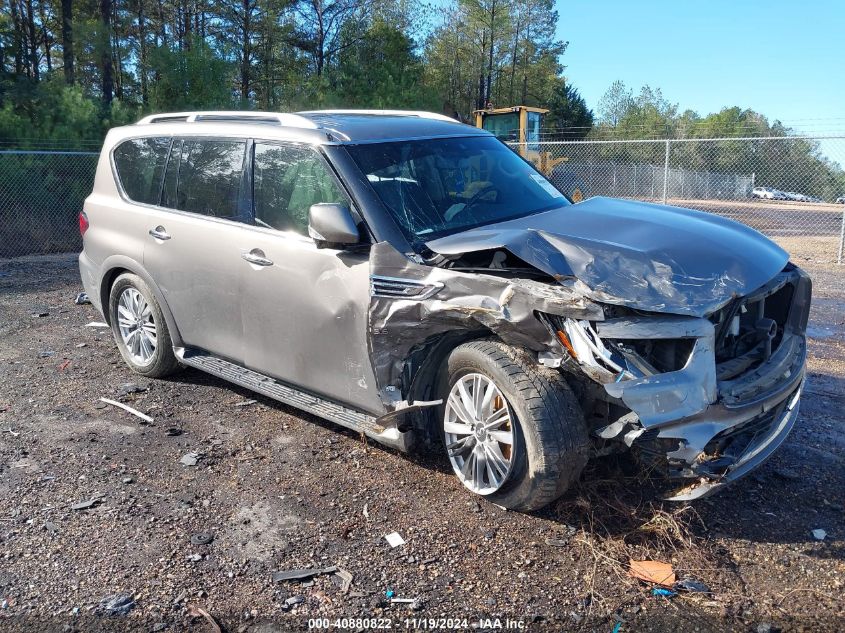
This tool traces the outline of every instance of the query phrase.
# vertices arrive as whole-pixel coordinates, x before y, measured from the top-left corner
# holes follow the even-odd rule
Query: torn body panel
[[[410,389],[415,373],[442,336],[463,336],[467,338],[494,335],[507,343],[536,352],[562,353],[561,345],[547,325],[536,316],[538,312],[596,321],[604,318],[600,307],[571,289],[535,280],[456,271],[414,262],[386,243],[377,243],[371,250],[372,292],[369,314],[371,357],[380,395],[389,411],[395,410],[411,397]],[[400,289],[403,281],[410,290]],[[385,279],[391,279],[391,285],[384,284]]]

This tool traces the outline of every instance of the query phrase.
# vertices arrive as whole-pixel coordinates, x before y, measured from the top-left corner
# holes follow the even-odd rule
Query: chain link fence
[[[790,251],[800,250],[802,256],[842,263],[845,232],[845,136],[790,137],[653,140],[554,141],[511,145],[540,168],[562,191],[576,200],[597,196],[618,197],[685,207],[718,214],[745,223],[772,238]]]
[[[85,198],[91,193],[99,152],[80,151],[33,150],[0,150],[0,258],[28,255],[80,251],[81,240],[78,228],[78,214],[82,209]]]
[[[821,260],[842,262],[845,218],[845,137],[804,137],[612,141],[567,141],[532,143],[512,146],[539,167],[560,189],[575,200],[596,196],[620,197],[681,206],[718,214],[745,223],[776,240],[791,252],[799,248]],[[92,187],[98,155],[95,151],[17,150],[0,149],[0,257],[79,251],[81,246],[76,217]]]

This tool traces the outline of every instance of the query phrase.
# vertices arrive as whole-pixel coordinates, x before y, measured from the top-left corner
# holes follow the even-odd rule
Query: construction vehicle
[[[568,157],[554,157],[551,152],[541,150],[540,141],[543,116],[548,113],[548,109],[521,105],[503,108],[489,108],[473,111],[476,127],[489,131],[504,142],[514,144],[519,155],[534,164],[535,168],[552,181],[561,191],[575,202],[580,202],[584,197],[584,187],[578,178],[563,166]]]

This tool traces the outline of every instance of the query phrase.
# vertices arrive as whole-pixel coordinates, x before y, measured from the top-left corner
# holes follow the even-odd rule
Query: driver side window
[[[254,147],[253,182],[253,193],[256,224],[284,231],[293,231],[307,236],[309,207],[318,203],[338,203],[350,205],[350,201],[340,189],[333,175],[321,157],[311,147],[256,142]]]

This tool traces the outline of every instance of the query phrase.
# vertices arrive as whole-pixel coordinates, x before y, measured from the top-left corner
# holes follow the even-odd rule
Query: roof
[[[212,135],[225,133],[228,137],[234,130],[243,129],[241,133],[254,134],[255,126],[261,126],[261,137],[282,138],[319,143],[354,143],[375,142],[399,139],[476,135],[488,135],[488,133],[440,114],[420,111],[386,110],[323,110],[294,113],[282,113],[247,111],[215,111],[162,113],[145,117],[132,127],[137,134],[138,126],[148,126],[159,133],[174,134],[185,133],[187,124],[193,132]]]

